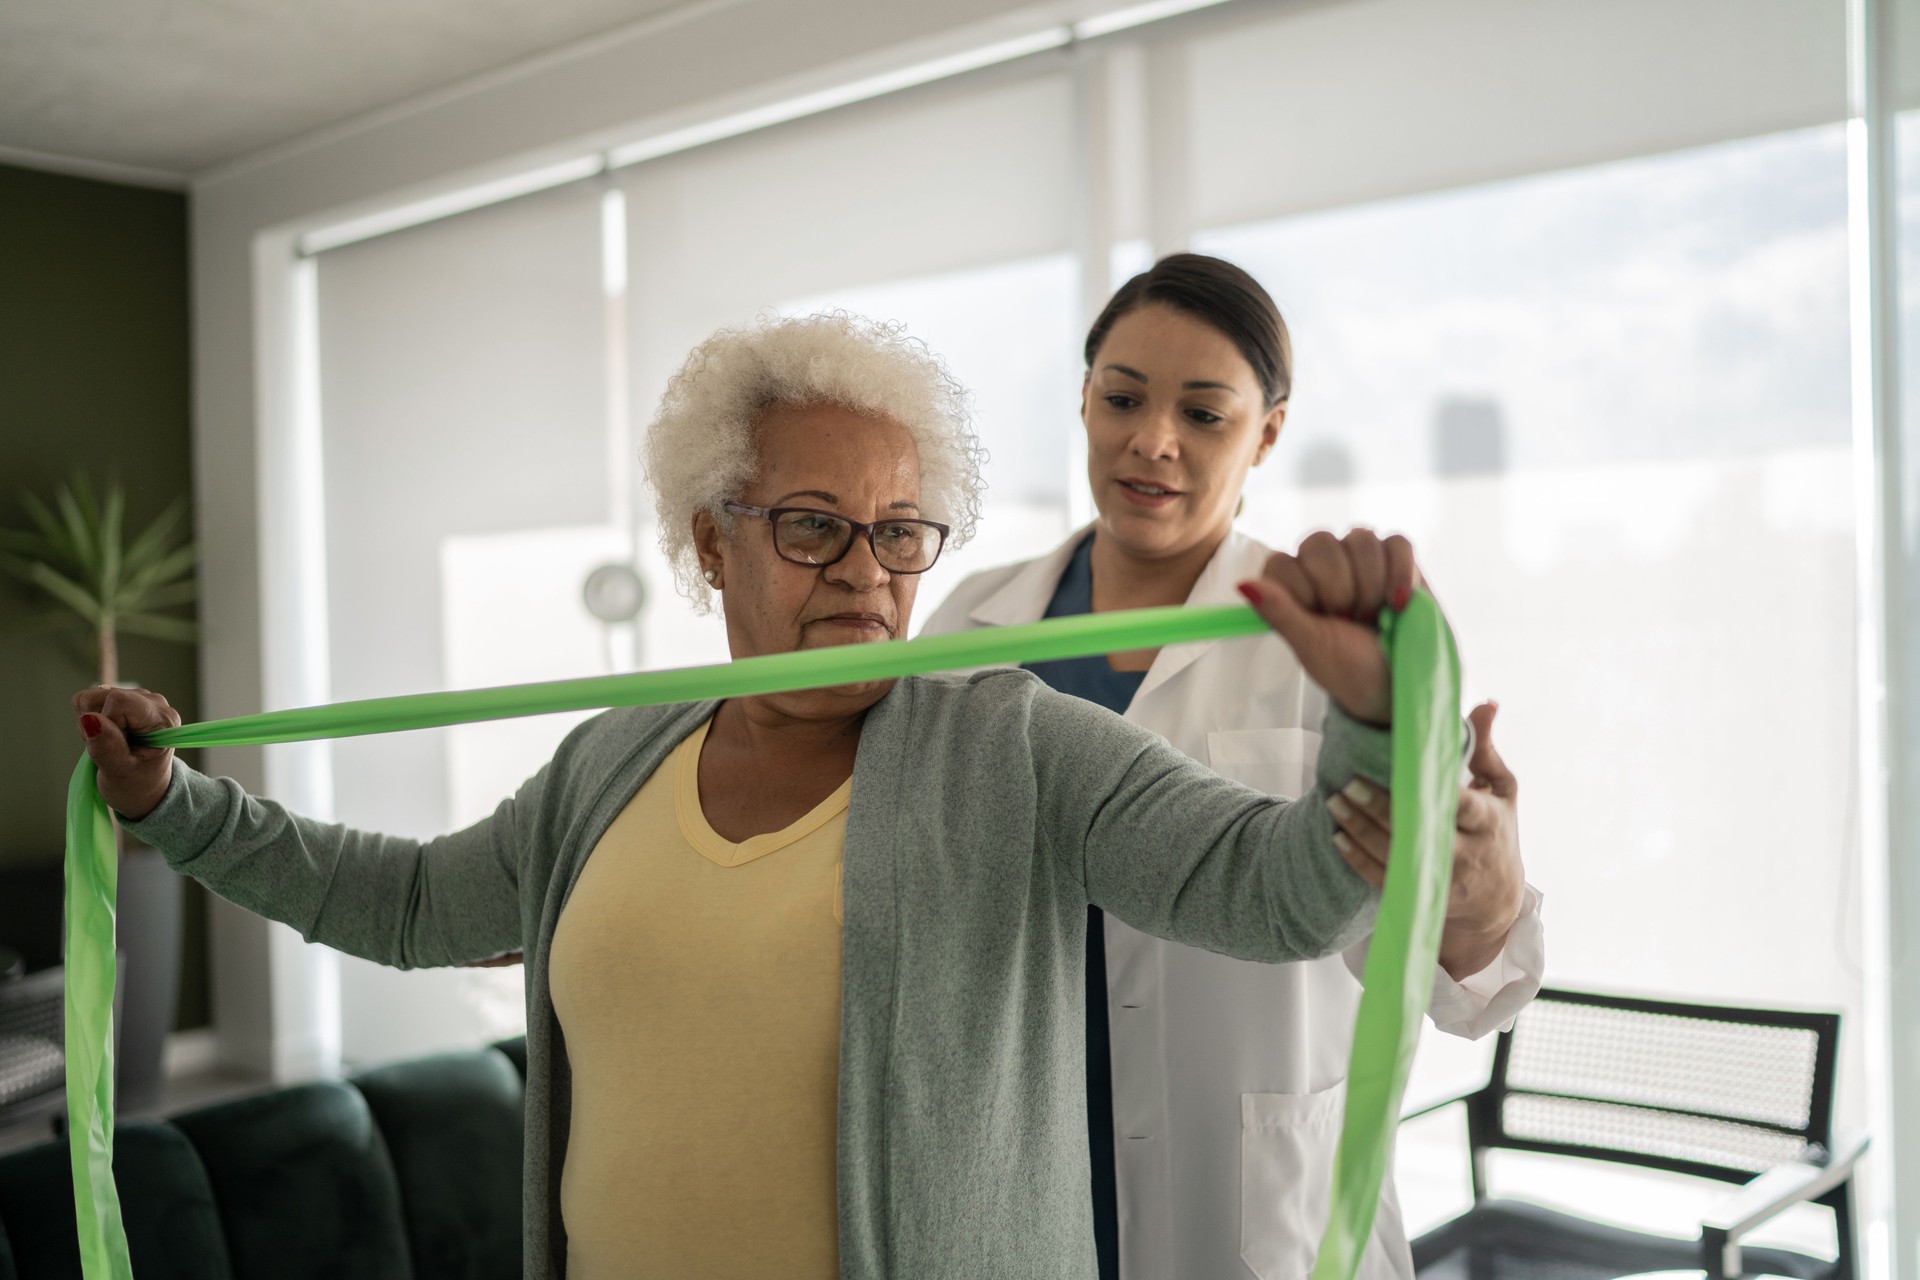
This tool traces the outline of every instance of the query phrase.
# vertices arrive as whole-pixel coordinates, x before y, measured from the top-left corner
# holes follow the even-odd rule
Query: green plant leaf
[[[24,581],[31,583],[33,566],[41,561],[36,558],[24,557],[0,552],[0,569]]]
[[[30,555],[37,559],[51,559],[47,553],[51,548],[43,534],[36,532],[9,530],[0,530],[0,552],[26,555]]]
[[[123,572],[131,576],[161,552],[178,525],[187,508],[185,498],[176,500],[127,546],[123,559]]]
[[[115,484],[107,493],[99,527],[100,567],[98,594],[103,601],[114,602],[119,594],[121,573],[121,539],[125,508],[125,495],[123,486]]]
[[[90,478],[84,471],[75,471],[69,486],[83,514],[89,523],[96,527],[101,524],[101,506],[97,500]]]
[[[146,613],[131,613],[118,616],[116,622],[120,631],[174,642],[191,643],[199,638],[200,632],[198,625],[188,620]]]
[[[77,612],[89,625],[98,626],[103,618],[103,606],[83,588],[44,563],[36,563],[30,566],[30,580]]]
[[[178,582],[157,586],[138,593],[126,592],[117,603],[120,609],[146,611],[191,602],[198,598],[198,581],[193,577]]]
[[[22,506],[42,532],[51,536],[59,533],[60,526],[58,521],[42,499],[31,491],[21,490],[19,496]]]
[[[97,549],[97,527],[89,523],[81,506],[70,488],[63,486],[56,491],[56,503],[65,523],[68,535],[75,552],[77,575],[90,584],[97,587],[99,564]]]
[[[192,572],[197,560],[197,544],[188,543],[162,556],[151,560],[136,573],[130,576],[125,586],[126,593],[134,596],[174,581]]]
[[[199,633],[192,618],[171,617],[154,611],[191,602],[199,595],[194,573],[199,554],[191,543],[169,549],[167,543],[177,535],[188,506],[184,497],[173,502],[126,546],[126,487],[116,481],[100,492],[84,472],[55,488],[51,503],[30,492],[20,496],[33,530],[0,531],[0,572],[17,577],[46,594],[95,633],[105,627],[172,641],[192,641]]]
[[[38,496],[28,492],[21,492],[21,501],[30,518],[37,524],[54,554],[47,557],[50,562],[65,561],[64,567],[77,568],[81,565],[80,551],[74,545],[64,524]]]

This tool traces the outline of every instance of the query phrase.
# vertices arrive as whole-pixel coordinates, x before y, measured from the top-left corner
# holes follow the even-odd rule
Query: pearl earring
[[[704,579],[711,585],[715,583],[718,577],[717,570],[710,568],[704,569]]]

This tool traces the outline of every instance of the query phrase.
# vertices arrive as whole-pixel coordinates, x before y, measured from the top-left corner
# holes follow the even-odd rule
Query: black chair
[[[45,1121],[55,1137],[66,1131],[64,967],[55,966],[29,972],[15,980],[0,983],[0,1128]],[[117,1050],[122,1022],[126,956],[117,951],[112,1027]]]
[[[484,1050],[445,1053],[364,1071],[348,1079],[312,1082],[234,1099],[161,1120],[117,1124],[112,1160],[133,1275],[148,1280],[519,1280],[522,1269],[522,1161],[525,1043],[522,1037]],[[82,1280],[68,1143],[55,1140],[0,1156],[0,1280]]]
[[[16,1123],[29,1117],[55,1114],[64,1103],[65,1074],[63,969],[55,966],[0,984],[0,1125]]]
[[[1467,1107],[1474,1206],[1413,1243],[1415,1267],[1422,1280],[1606,1280],[1660,1270],[1704,1270],[1710,1280],[1765,1274],[1805,1280],[1857,1280],[1853,1172],[1867,1144],[1864,1137],[1837,1144],[1831,1131],[1839,1014],[1802,1013],[1662,1002],[1547,989],[1500,1036],[1488,1084],[1412,1113],[1408,1119],[1460,1102]],[[1487,1198],[1486,1153],[1499,1149],[1603,1160],[1740,1184],[1703,1223],[1697,1241],[1623,1230],[1524,1202]],[[1742,1248],[1742,1238],[1795,1203],[1825,1205],[1834,1216],[1838,1258],[1829,1261],[1779,1249]]]

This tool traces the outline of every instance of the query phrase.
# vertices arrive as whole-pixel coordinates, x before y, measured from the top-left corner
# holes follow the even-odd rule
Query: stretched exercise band
[[[1430,596],[1418,591],[1403,614],[1383,613],[1382,627],[1393,675],[1392,851],[1355,1037],[1344,1129],[1336,1157],[1331,1213],[1312,1280],[1351,1280],[1371,1229],[1406,1076],[1430,992],[1449,880],[1458,768],[1458,669],[1451,636]],[[475,690],[373,699],[209,721],[135,736],[138,744],[169,747],[264,744],[399,731],[572,710],[691,702],[871,681],[944,670],[1027,663],[1261,634],[1267,626],[1251,608],[1239,605],[1161,608],[1088,615],[890,643],[839,646],[758,657],[711,666]],[[86,1280],[132,1280],[112,1172],[115,855],[110,821],[90,758],[81,757],[69,788],[66,878],[66,1058],[72,1165],[81,1260]]]
[[[1408,1076],[1431,995],[1450,887],[1462,748],[1460,728],[1460,668],[1452,634],[1432,597],[1421,590],[1402,613],[1382,612],[1380,624],[1392,676],[1391,840],[1387,875],[1363,974],[1364,989],[1351,1046],[1343,1126],[1333,1165],[1329,1216],[1310,1280],[1353,1280],[1372,1229]]]

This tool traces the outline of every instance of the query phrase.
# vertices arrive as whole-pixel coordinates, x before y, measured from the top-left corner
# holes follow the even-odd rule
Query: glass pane
[[[1853,834],[1853,566],[1844,133],[1838,124],[1586,169],[1209,232],[1198,243],[1251,269],[1275,295],[1294,333],[1297,391],[1279,451],[1249,489],[1245,524],[1282,547],[1314,528],[1374,522],[1412,535],[1462,640],[1468,696],[1501,701],[1497,739],[1521,779],[1529,875],[1546,894],[1555,985],[1847,1012],[1840,1122],[1863,1120],[1857,846]],[[1568,1173],[1527,1167],[1525,1189],[1615,1219],[1691,1235],[1700,1205],[1649,1182]],[[1465,1155],[1443,1129],[1408,1127],[1399,1164],[1409,1226],[1416,1232],[1459,1210]],[[1485,1047],[1429,1035],[1412,1090],[1483,1071]],[[1818,1216],[1780,1228],[1808,1247],[1826,1247]]]

